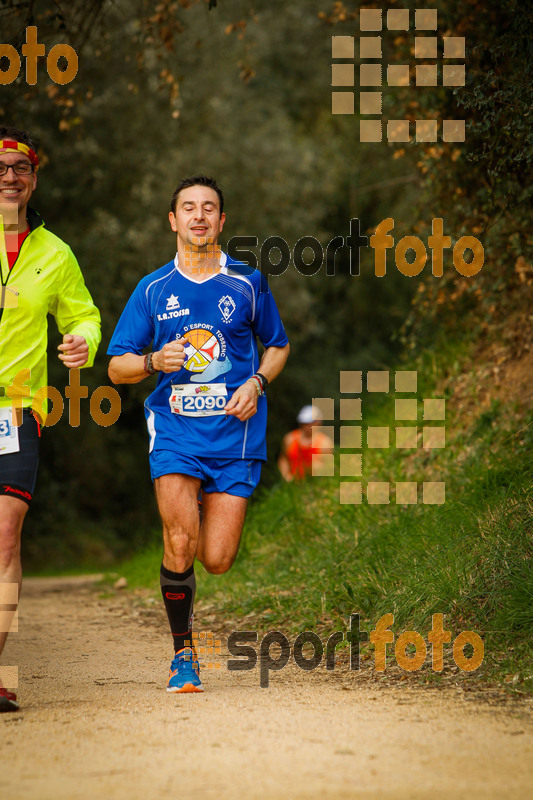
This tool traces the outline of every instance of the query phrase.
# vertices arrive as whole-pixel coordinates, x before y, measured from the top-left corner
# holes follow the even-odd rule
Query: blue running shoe
[[[176,693],[181,693],[202,692],[201,682],[199,676],[199,663],[194,654],[192,648],[185,648],[176,653],[170,667],[169,676],[167,687],[167,692]]]

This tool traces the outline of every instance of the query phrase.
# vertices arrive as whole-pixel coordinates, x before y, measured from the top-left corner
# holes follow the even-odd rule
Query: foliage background
[[[250,2],[239,0],[160,2],[98,0],[94,3],[3,0],[0,10],[2,39],[20,49],[27,24],[35,24],[46,48],[67,41],[79,52],[79,72],[73,83],[59,87],[49,79],[41,58],[37,85],[27,86],[23,69],[14,84],[0,86],[0,115],[8,123],[29,129],[41,141],[42,167],[34,203],[50,228],[72,245],[103,319],[103,342],[94,369],[81,373],[90,390],[108,382],[106,347],[120,312],[137,280],[173,257],[175,242],[166,222],[168,199],[180,177],[200,171],[215,175],[224,189],[228,214],[223,243],[234,235],[283,236],[292,248],[301,236],[312,235],[325,245],[335,236],[348,236],[350,218],[360,218],[362,230],[370,236],[381,219],[393,217],[395,241],[410,233],[427,241],[433,217],[442,217],[453,244],[463,233],[477,236],[485,245],[485,266],[473,280],[457,275],[448,252],[442,280],[431,277],[429,263],[418,278],[406,278],[395,269],[390,251],[386,278],[375,278],[371,258],[362,250],[361,276],[351,276],[347,249],[338,254],[333,275],[304,276],[292,266],[271,283],[293,347],[290,362],[270,392],[269,462],[264,471],[265,488],[279,480],[274,462],[281,436],[294,425],[297,410],[314,396],[337,396],[340,369],[392,368],[404,355],[429,346],[436,351],[470,326],[483,335],[495,331],[517,303],[520,270],[529,270],[531,193],[531,4],[512,1],[360,2],[317,0]],[[25,527],[24,546],[27,566],[109,563],[157,537],[157,517],[149,478],[142,404],[149,386],[121,387],[122,415],[115,425],[105,430],[93,423],[86,401],[79,429],[69,427],[67,415],[44,435],[38,495]],[[359,6],[367,8],[438,8],[440,33],[467,37],[467,85],[460,89],[384,89],[384,113],[390,118],[462,118],[468,120],[465,144],[359,144],[357,116],[331,115],[331,35],[356,35]],[[394,37],[391,63],[413,62],[413,29]],[[53,354],[60,337],[51,323],[49,382],[63,391],[66,373]]]

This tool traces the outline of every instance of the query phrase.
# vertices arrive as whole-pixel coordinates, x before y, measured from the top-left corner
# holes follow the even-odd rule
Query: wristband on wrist
[[[155,374],[158,370],[153,366],[153,353],[149,353],[144,356],[144,371],[151,375]]]
[[[253,382],[252,383],[256,389],[258,397],[262,395],[263,393],[262,385],[259,379],[254,375],[247,380],[251,382]]]
[[[267,378],[263,375],[261,373],[257,372],[254,376],[256,378],[260,380],[262,390],[262,394],[264,394],[268,386],[268,382]]]

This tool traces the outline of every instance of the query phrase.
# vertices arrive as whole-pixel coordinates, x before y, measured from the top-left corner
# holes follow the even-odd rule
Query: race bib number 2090
[[[169,402],[172,412],[184,416],[201,416],[224,415],[227,401],[227,389],[224,383],[195,385],[191,384],[184,384],[172,385],[172,390]]]

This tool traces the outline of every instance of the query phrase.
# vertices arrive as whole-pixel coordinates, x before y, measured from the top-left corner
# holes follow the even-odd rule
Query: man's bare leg
[[[203,518],[200,530],[197,552],[197,557],[208,572],[215,574],[221,574],[229,570],[237,555],[246,514],[248,499],[224,493],[203,493]]]
[[[28,509],[28,505],[19,499],[1,495],[0,500],[0,586],[7,584],[11,585],[16,584],[20,593],[22,578],[22,572],[20,554],[21,533],[24,519]],[[9,613],[0,615],[2,622],[0,633],[0,654],[2,653],[9,630],[9,621],[16,611],[18,604],[5,604],[0,601],[0,611]],[[5,695],[0,697],[0,711],[16,710],[17,706],[15,702],[9,700]],[[3,687],[0,680],[0,689]]]
[[[192,566],[196,553],[199,532],[198,493],[200,486],[200,479],[191,476],[179,474],[168,474],[154,480],[156,497],[163,525],[164,553],[163,565],[168,569],[177,572],[182,572]]]
[[[192,640],[193,608],[196,584],[193,564],[198,543],[199,527],[198,494],[201,479],[181,474],[168,474],[154,480],[156,496],[163,525],[164,553],[160,576],[162,594],[173,638],[175,656],[171,664],[167,692],[202,692],[197,659],[191,652]]]
[[[247,499],[222,493],[203,494],[203,520],[200,527],[198,504],[198,493],[201,483],[199,479],[180,474],[169,474],[156,479],[154,483],[157,501],[163,524],[164,556],[161,568],[161,589],[172,633],[176,656],[172,663],[167,691],[176,692],[201,691],[197,663],[194,659],[192,665],[182,663],[189,652],[186,648],[192,643],[192,621],[195,590],[194,557],[198,557],[208,571],[218,574],[225,572],[230,568],[237,554],[246,512]]]

